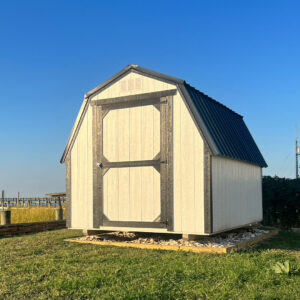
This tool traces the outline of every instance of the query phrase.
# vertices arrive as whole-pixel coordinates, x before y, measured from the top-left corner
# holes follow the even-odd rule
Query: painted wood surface
[[[204,182],[203,169],[203,141],[179,93],[173,97],[174,136],[173,134],[174,178],[174,232],[204,234],[203,187]],[[126,160],[152,159],[159,148],[159,132],[158,121],[159,116],[152,105],[143,107],[117,110],[109,112],[104,120],[108,129],[104,135],[104,143],[107,142],[113,157],[106,157],[110,159],[115,158],[119,161]],[[120,217],[132,220],[137,217],[137,212],[140,211],[140,217],[152,222],[160,208],[159,200],[160,194],[157,188],[153,189],[153,186],[159,186],[159,174],[151,167],[143,167],[141,168],[124,168],[120,171],[111,169],[104,177],[104,185],[110,186],[111,195],[104,194],[104,206],[108,215],[114,218]],[[87,228],[92,229],[92,145],[91,141],[92,123],[92,116],[90,107],[85,117],[72,150],[72,228]],[[176,86],[151,78],[134,73],[130,73],[93,97],[91,101],[101,99],[166,90],[176,88]],[[113,212],[107,201],[115,204],[119,200],[119,212]],[[125,196],[120,198],[119,194],[124,195],[130,194],[130,206],[125,205]],[[144,210],[140,205],[141,196],[148,199]],[[107,117],[115,120],[119,122],[106,121]],[[153,139],[144,139],[144,137],[153,135]],[[121,144],[122,151],[117,146],[117,142]],[[107,155],[106,148],[103,152]],[[119,136],[118,132],[123,132]],[[130,207],[135,207],[134,211]],[[151,205],[151,199],[154,201]],[[163,232],[166,230],[157,230]]]
[[[79,131],[79,133],[71,151],[71,191],[72,203],[71,224],[72,228],[92,228],[92,204],[93,206],[92,197],[93,193],[92,170],[92,109],[89,107]]]
[[[229,229],[254,222],[262,221],[262,201],[261,178],[261,168],[250,164],[220,157],[212,157],[212,176],[213,222],[213,232]]]
[[[131,108],[112,110],[105,116],[103,123],[103,155],[111,162],[145,160],[151,160],[160,152],[160,118],[159,111],[152,105],[148,106],[136,107]]]
[[[129,168],[111,169],[104,175],[104,214],[112,221],[153,221],[160,213],[160,188],[159,173],[152,167],[137,167],[135,168]]]
[[[204,151],[204,145],[203,140],[198,131],[187,108],[179,93],[174,98],[174,138],[173,136],[174,144],[174,192],[174,231],[186,233],[192,232],[200,234],[204,233]]]
[[[103,124],[103,152],[105,157],[111,162],[151,160],[160,152],[160,122],[159,111],[152,105],[148,106],[136,107],[123,109],[113,110],[108,113],[104,119]],[[111,169],[104,175],[104,214],[112,221],[153,221],[160,213],[160,186],[159,173],[152,167],[136,167],[134,168],[123,168]]]
[[[131,72],[107,88],[92,97],[92,100],[98,100],[107,98],[111,98],[130,95],[147,93],[168,90],[176,88],[174,85],[170,84],[144,76],[138,74],[134,72]]]

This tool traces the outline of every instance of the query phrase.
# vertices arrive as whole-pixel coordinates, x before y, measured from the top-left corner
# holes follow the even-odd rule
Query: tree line
[[[264,176],[262,181],[263,199],[263,214],[264,218],[263,225],[278,226],[286,228],[295,227],[300,227],[300,179],[292,179],[282,178],[278,177]]]

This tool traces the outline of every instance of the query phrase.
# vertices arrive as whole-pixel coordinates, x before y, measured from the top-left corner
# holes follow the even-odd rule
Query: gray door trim
[[[99,228],[103,221],[103,204],[102,200],[103,194],[103,176],[101,171],[100,173],[97,164],[101,159],[103,155],[103,149],[102,126],[102,106],[93,106],[93,119],[92,132],[93,140],[92,138],[93,148],[93,228]]]
[[[168,90],[156,92],[146,93],[133,95],[110,98],[107,98],[98,100],[94,100],[89,103],[93,106],[117,104],[126,103],[134,101],[151,100],[159,99],[163,97],[171,96],[176,95],[177,91],[177,89],[171,89],[173,90]]]
[[[159,222],[147,222],[129,221],[118,221],[104,220],[103,222],[103,226],[118,227],[127,227],[146,228],[166,228],[165,223]]]
[[[103,168],[123,168],[134,167],[153,166],[158,166],[162,163],[159,158],[158,160],[150,160],[132,161],[128,161],[112,162],[108,162],[100,163],[100,167]]]
[[[174,208],[173,185],[173,96],[168,96],[167,99],[167,113],[166,128],[168,145],[167,152],[167,162],[168,160],[167,169],[167,223],[167,227],[169,231],[173,231],[174,227]]]
[[[141,105],[147,96],[150,103],[146,105],[160,105],[160,137],[161,135],[160,157],[154,157],[154,160],[144,161],[109,162],[103,155],[103,119],[107,114],[110,109],[116,109],[128,107],[132,107],[132,101],[136,101],[141,95],[137,95],[107,99],[97,100],[95,101],[105,101],[92,105],[93,109],[93,201],[93,227],[98,228],[102,226],[158,228],[168,228],[169,231],[173,230],[173,95],[176,94],[176,90],[170,90],[159,92],[142,94],[142,99]],[[161,185],[161,217],[159,222],[115,221],[109,220],[103,213],[103,177],[109,168],[131,167],[144,166],[151,166],[160,171]],[[159,95],[167,95],[158,99],[148,98]],[[121,99],[127,99],[121,103],[122,107],[114,108],[119,104]],[[118,103],[114,102],[117,98]]]

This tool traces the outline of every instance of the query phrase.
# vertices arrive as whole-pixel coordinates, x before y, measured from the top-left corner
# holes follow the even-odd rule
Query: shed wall
[[[173,158],[174,168],[174,231],[186,233],[193,233],[204,234],[204,142],[186,106],[179,93],[174,98],[173,106],[174,134],[173,140],[174,146]]]
[[[93,190],[92,165],[93,161],[92,148],[92,110],[89,106],[71,151],[71,203],[72,201],[71,210],[71,228],[92,228],[93,218]]]
[[[262,221],[262,200],[261,177],[261,167],[246,163],[220,157],[212,157],[212,190],[213,224],[213,232],[225,230],[241,226],[247,224]]]
[[[179,93],[173,97],[173,118],[174,134],[173,138],[174,146],[173,150],[174,170],[174,231],[179,232],[204,234],[204,205],[203,201],[204,197],[204,176],[203,166],[204,156],[203,149],[204,147],[202,138],[191,117],[186,106]],[[71,152],[71,166],[72,215],[72,228],[85,228],[92,229],[92,197],[92,184],[93,180],[92,167],[92,111],[90,106],[85,116],[77,137]],[[91,101],[102,99],[167,90],[176,88],[176,86],[135,73],[131,72],[104,90],[92,97]],[[119,189],[118,185],[114,189]]]

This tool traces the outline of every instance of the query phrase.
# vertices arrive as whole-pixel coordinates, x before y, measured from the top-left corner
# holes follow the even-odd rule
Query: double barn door
[[[172,137],[173,133],[172,106],[173,96],[176,92],[175,90],[108,99],[96,100],[92,102],[94,123],[93,129],[94,177],[94,229],[100,226],[121,227],[164,228],[172,229],[173,217],[173,182],[172,173],[173,161]]]

